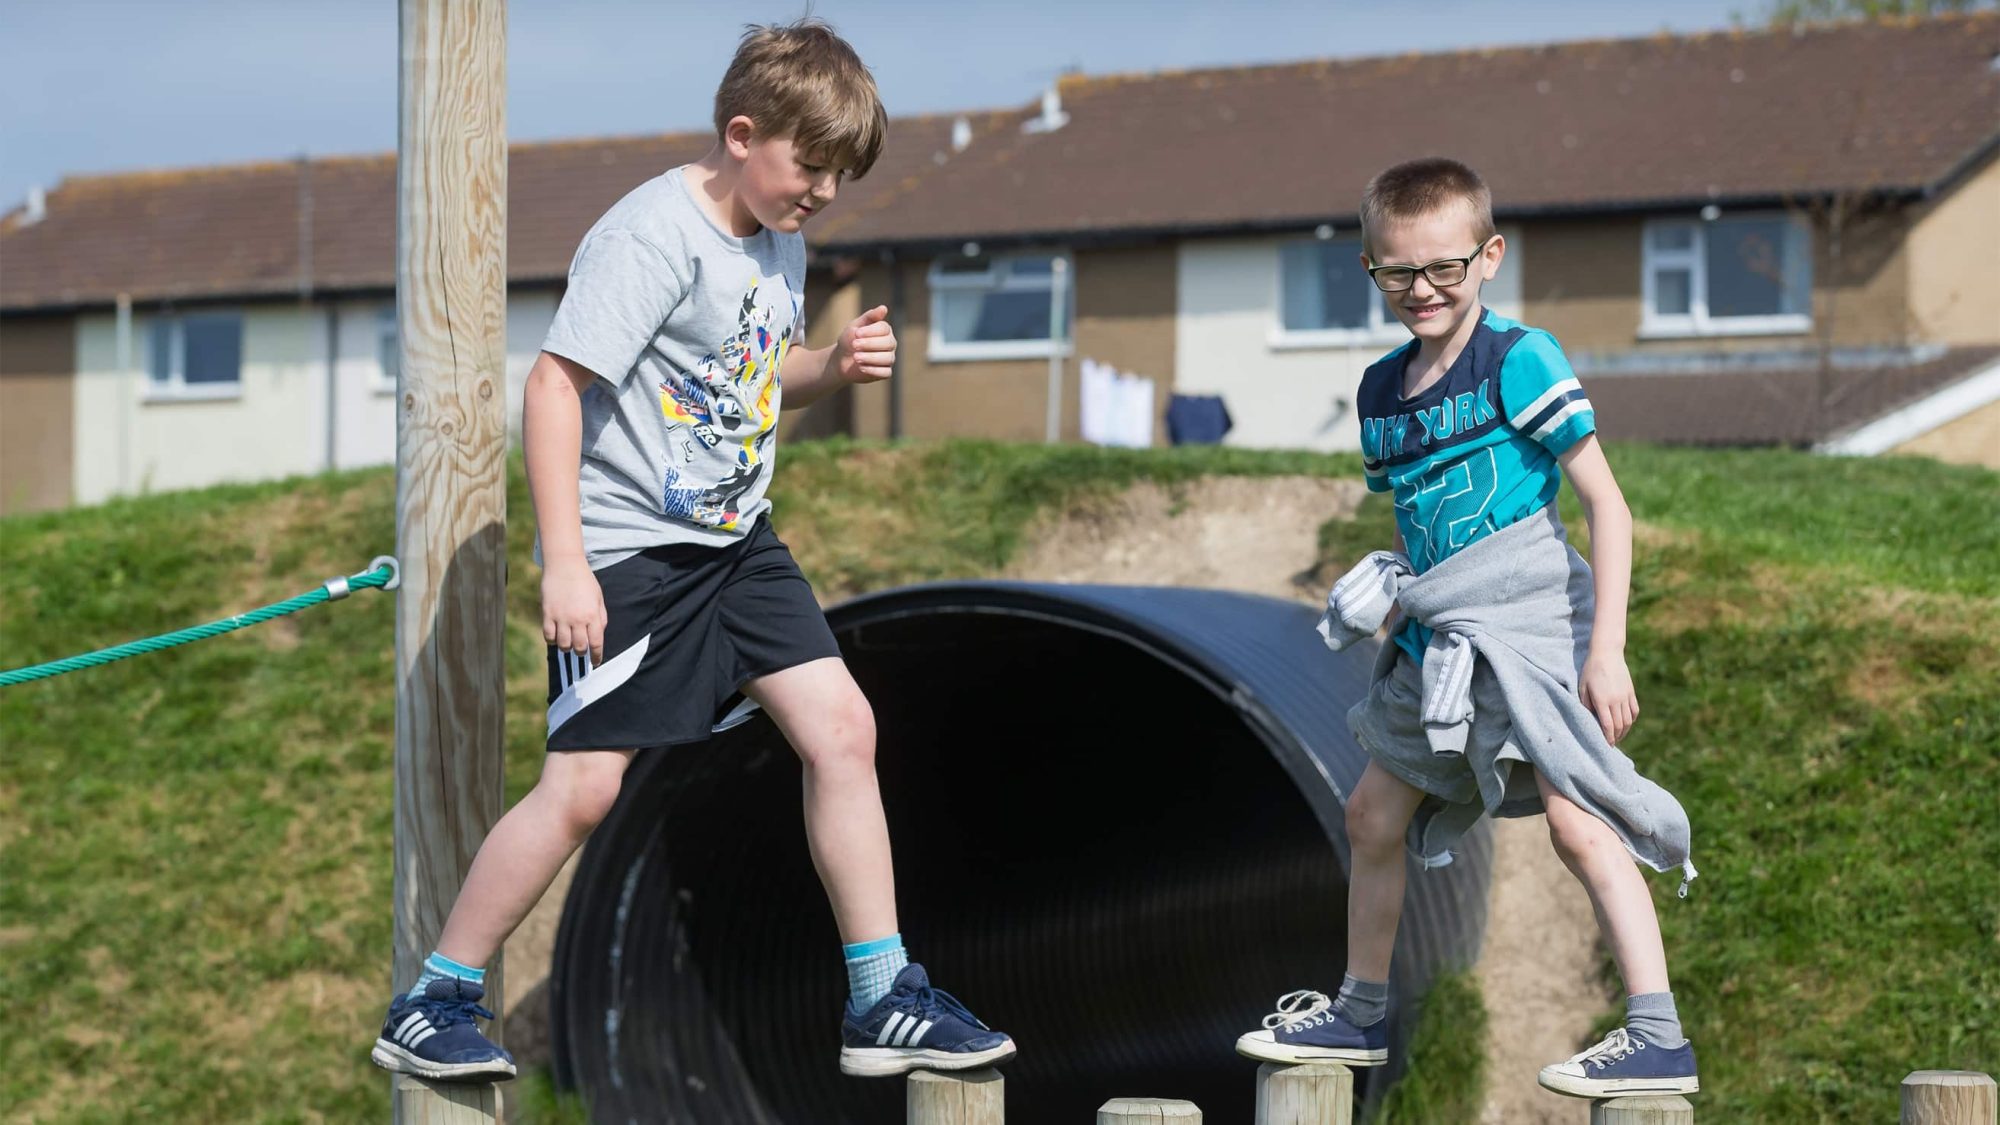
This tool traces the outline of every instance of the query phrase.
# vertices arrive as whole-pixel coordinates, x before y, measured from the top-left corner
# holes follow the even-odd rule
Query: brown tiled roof
[[[1956,348],[1924,363],[1841,367],[1828,371],[1822,383],[1819,368],[1809,364],[1770,370],[1667,374],[1591,374],[1586,370],[1580,376],[1596,412],[1600,430],[1608,439],[1716,446],[1782,445],[1810,446],[1846,432],[1962,380],[2000,358],[2000,347]],[[1816,400],[1824,404],[1816,413],[1812,406]]]
[[[2000,140],[2000,13],[1908,22],[1847,24],[1792,31],[1745,31],[1244,68],[1065,79],[1059,91],[1070,122],[1053,132],[988,137],[939,169],[904,204],[830,225],[823,235],[833,246],[1117,232],[1212,231],[1351,220],[1368,177],[1389,164],[1426,154],[1453,154],[1483,172],[1502,211],[1517,214],[1782,198],[1863,189],[1910,193],[1935,186]]]
[[[122,292],[139,301],[298,294],[306,272],[314,290],[391,289],[395,278],[395,159],[381,155],[71,178],[47,194],[46,217],[29,225],[21,208],[0,221],[0,308],[15,310],[106,305]],[[514,284],[560,280],[581,236],[605,209],[645,178],[706,153],[713,135],[698,133],[513,145],[509,165],[508,277]],[[892,123],[896,141],[865,179],[845,184],[830,216],[903,191],[948,148],[952,117],[901,118]],[[309,216],[310,256],[301,255],[302,216]]]

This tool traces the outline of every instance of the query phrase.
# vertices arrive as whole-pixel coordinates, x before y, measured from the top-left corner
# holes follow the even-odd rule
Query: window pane
[[[967,257],[960,255],[952,255],[938,259],[938,268],[941,273],[950,274],[962,274],[966,273],[977,274],[985,273],[990,268],[990,262],[985,256]]]
[[[1691,272],[1686,269],[1663,269],[1654,272],[1654,314],[1664,316],[1689,314],[1691,306]]]
[[[948,291],[941,294],[942,315],[940,328],[944,341],[953,343],[1001,341],[1049,340],[1051,296],[1047,290],[1035,291]]]
[[[1687,223],[1669,223],[1649,226],[1649,235],[1653,249],[1665,251],[1689,251],[1693,245],[1694,227]]]
[[[1708,312],[1711,317],[1762,316],[1805,311],[1810,284],[1810,265],[1805,259],[1802,233],[1783,217],[1724,219],[1711,224],[1706,233],[1707,296]]]
[[[1349,240],[1320,240],[1285,245],[1281,249],[1281,304],[1283,328],[1294,331],[1368,327],[1368,304],[1376,290],[1359,263],[1360,243]]]
[[[1046,279],[1052,275],[1053,256],[1032,256],[1008,259],[1005,264],[1009,275],[1016,278],[1037,278]]]
[[[378,359],[383,379],[391,383],[398,382],[400,370],[400,348],[398,322],[395,308],[391,306],[378,315]]]
[[[163,383],[171,381],[172,375],[171,352],[173,322],[165,317],[151,323],[149,334],[149,376],[152,381]]]
[[[184,379],[189,384],[238,382],[241,356],[241,319],[234,315],[202,315],[185,317],[182,321],[184,344]]]

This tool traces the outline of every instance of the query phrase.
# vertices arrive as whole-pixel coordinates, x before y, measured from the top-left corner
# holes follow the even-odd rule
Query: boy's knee
[[[806,756],[807,764],[817,769],[873,768],[876,740],[876,726],[872,709],[865,698],[856,693],[853,697],[826,711],[821,717],[821,724],[812,741],[812,748]]]
[[[622,788],[623,760],[615,764],[582,764],[565,771],[555,786],[554,796],[563,819],[571,834],[579,838],[586,835],[609,814]]]
[[[1547,818],[1551,842],[1561,858],[1573,866],[1587,862],[1618,845],[1612,830],[1594,815],[1572,804],[1565,803],[1548,809]]]
[[[1347,837],[1352,848],[1358,854],[1375,859],[1392,858],[1402,844],[1406,825],[1395,823],[1387,808],[1358,791],[1347,803],[1345,811]]]

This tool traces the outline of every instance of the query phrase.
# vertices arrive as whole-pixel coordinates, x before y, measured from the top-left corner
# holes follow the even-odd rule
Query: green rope
[[[350,577],[330,579],[319,588],[275,604],[218,621],[51,662],[0,673],[0,687],[16,685],[205,639],[257,624],[345,596],[353,589],[395,588],[399,584],[397,563],[391,558],[376,558],[368,571]]]

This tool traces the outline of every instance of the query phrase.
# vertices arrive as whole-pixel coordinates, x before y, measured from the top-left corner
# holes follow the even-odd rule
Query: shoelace
[[[1331,1009],[1331,1001],[1322,993],[1310,990],[1297,990],[1280,997],[1276,1011],[1262,1018],[1262,1027],[1271,1030],[1296,1027]]]
[[[952,1015],[983,1030],[992,1030],[970,1012],[968,1008],[953,995],[943,990],[925,986],[915,990],[915,1000],[922,1015],[926,1018],[934,1018],[940,1015]]]
[[[1645,1040],[1632,1038],[1624,1028],[1616,1028],[1598,1043],[1571,1058],[1568,1062],[1603,1068],[1636,1052],[1645,1049]]]
[[[494,1013],[475,1002],[462,999],[440,999],[424,996],[416,999],[412,1006],[428,1018],[432,1026],[440,1031],[458,1023],[469,1023],[475,1015],[490,1021],[495,1018]]]

